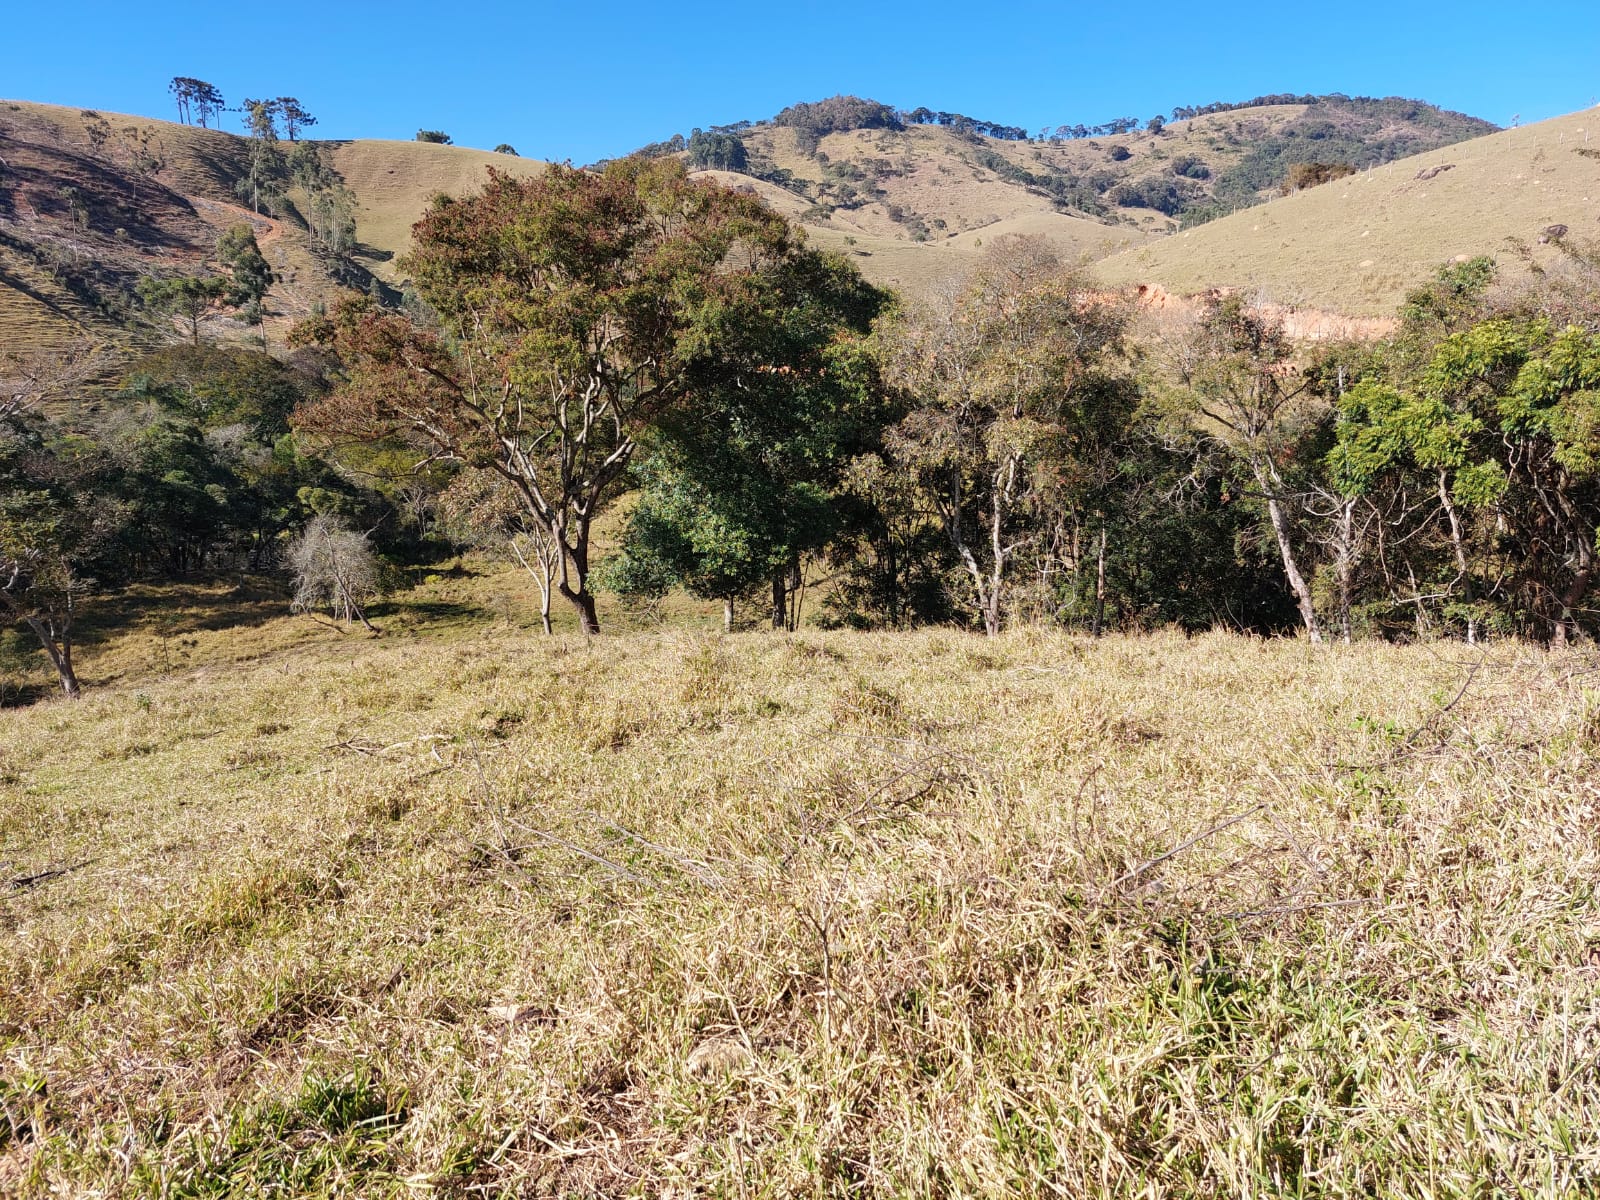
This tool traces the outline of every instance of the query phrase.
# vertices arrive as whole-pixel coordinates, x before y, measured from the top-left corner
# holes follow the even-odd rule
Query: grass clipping
[[[985,643],[952,632],[540,639],[504,632],[449,641],[358,641],[101,689],[82,702],[0,712],[0,1191],[8,1195],[651,1195],[1061,1196],[1590,1194],[1600,1181],[1600,941],[1596,662],[1508,647],[1313,648],[1230,636],[1081,639],[1024,631]]]

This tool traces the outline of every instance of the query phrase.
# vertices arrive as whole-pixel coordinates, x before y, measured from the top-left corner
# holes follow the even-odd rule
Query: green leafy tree
[[[748,153],[743,140],[736,135],[716,132],[707,133],[697,128],[693,130],[687,144],[688,162],[692,168],[744,172],[748,166]]]
[[[1181,424],[1219,449],[1242,470],[1264,506],[1286,578],[1311,642],[1322,642],[1323,633],[1308,575],[1302,564],[1301,535],[1297,525],[1302,488],[1292,476],[1303,462],[1304,440],[1318,430],[1325,415],[1281,325],[1248,306],[1236,295],[1211,301],[1188,336],[1170,348],[1168,367],[1175,385],[1164,398]]]
[[[288,166],[280,150],[277,123],[281,113],[279,100],[246,99],[241,107],[250,141],[250,156],[247,174],[235,183],[236,194],[251,204],[252,210],[259,213],[264,206],[271,209],[280,202],[288,177]]]
[[[561,546],[558,593],[573,605],[586,632],[598,629],[590,582],[592,522],[621,485],[643,434],[694,408],[708,381],[751,369],[751,364],[727,353],[730,338],[772,314],[785,282],[813,258],[783,219],[749,195],[691,180],[677,161],[624,159],[593,173],[558,166],[531,181],[492,172],[482,194],[438,204],[417,224],[407,269],[440,326],[436,332],[357,301],[298,336],[328,341],[343,364],[344,382],[332,396],[307,407],[297,418],[308,434],[373,442],[399,438],[416,448],[418,461],[446,459],[496,473],[512,485],[530,518]]]
[[[252,324],[260,321],[260,306],[275,279],[272,271],[261,251],[253,230],[241,222],[228,228],[217,242],[217,256],[231,274],[231,289],[227,295],[228,304],[247,309],[254,317]]]
[[[76,699],[82,692],[74,661],[75,634],[80,611],[101,578],[115,568],[108,551],[115,541],[124,516],[115,501],[100,488],[100,451],[79,439],[70,439],[38,419],[27,425],[15,417],[0,421],[0,612],[33,633],[55,670],[65,696]]]
[[[1132,397],[1122,368],[1127,314],[1120,304],[1107,300],[1039,240],[1015,238],[995,242],[965,291],[952,306],[928,309],[890,328],[890,378],[912,398],[912,409],[887,438],[892,458],[916,479],[969,579],[977,615],[989,636],[1000,633],[1008,608],[1014,567],[1023,554],[1037,558],[1048,579],[1057,524],[1083,522],[1090,493],[1111,465],[1112,446],[1131,413]]]
[[[507,143],[500,143],[494,147],[493,153],[504,154],[514,157],[518,157],[518,153],[514,147]]]
[[[150,277],[140,280],[136,290],[142,302],[150,309],[163,315],[188,320],[192,345],[199,345],[198,325],[201,316],[229,293],[229,280],[214,276],[180,276],[165,279]]]
[[[1340,400],[1336,443],[1328,458],[1333,481],[1342,496],[1370,496],[1387,476],[1412,471],[1432,479],[1441,511],[1446,518],[1456,575],[1441,585],[1446,595],[1461,590],[1467,641],[1476,642],[1482,614],[1475,610],[1474,571],[1462,509],[1492,506],[1504,493],[1508,481],[1500,464],[1480,449],[1486,426],[1473,413],[1456,410],[1437,392],[1426,394],[1408,393],[1373,379],[1352,387]]]
[[[623,536],[623,555],[607,564],[606,582],[624,594],[656,594],[677,583],[701,598],[721,600],[730,626],[734,601],[758,589],[767,591],[773,628],[794,628],[804,584],[804,559],[824,549],[841,524],[838,495],[846,463],[876,439],[884,418],[881,389],[862,338],[884,298],[839,261],[802,259],[789,279],[778,278],[766,318],[729,331],[721,363],[701,382],[695,408],[663,423],[646,446],[639,473],[644,484]]]
[[[313,192],[308,205],[307,221],[314,240],[331,254],[340,255],[348,254],[357,244],[356,206],[354,194],[340,183]]]
[[[119,448],[124,465],[117,481],[133,528],[140,532],[136,543],[129,547],[130,559],[140,569],[178,576],[200,569],[225,542],[231,530],[231,505],[246,491],[225,458],[197,423],[169,413],[160,415],[134,432]]]
[[[439,130],[429,130],[419,129],[415,135],[415,140],[419,142],[448,145],[454,141],[449,134]]]

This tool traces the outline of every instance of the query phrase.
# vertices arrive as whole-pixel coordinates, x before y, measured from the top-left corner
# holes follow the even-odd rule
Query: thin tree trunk
[[[553,633],[550,611],[554,568],[553,556],[547,544],[538,545],[539,570],[535,571],[524,555],[514,536],[508,540],[513,553],[529,575],[533,577],[540,590],[541,598],[541,620],[543,631],[547,636]]]
[[[784,631],[787,623],[787,605],[788,595],[785,569],[775,572],[772,578],[771,603],[771,618],[772,628],[776,631]]]
[[[1336,565],[1338,592],[1340,639],[1343,644],[1348,645],[1352,642],[1352,588],[1354,564],[1353,533],[1353,520],[1354,498],[1346,498],[1342,506],[1339,521],[1338,548]]]
[[[723,614],[724,632],[730,634],[733,630],[735,611],[733,597],[724,597],[724,609]]]
[[[1555,623],[1552,639],[1552,648],[1563,649],[1568,645],[1573,623],[1573,611],[1583,599],[1593,581],[1594,565],[1592,561],[1579,571],[1571,587],[1561,596],[1561,611]]]
[[[1268,492],[1267,499],[1268,514],[1277,538],[1285,574],[1297,602],[1304,626],[1312,643],[1321,643],[1323,639],[1310,590],[1297,564],[1293,549],[1288,519],[1280,500],[1269,489],[1268,480],[1262,479],[1263,490]]]
[[[1477,626],[1476,615],[1470,610],[1475,600],[1459,515],[1448,490],[1445,471],[1441,470],[1438,475],[1438,494],[1450,526],[1452,545],[1465,600],[1470,609],[1467,624],[1467,640],[1469,644],[1477,644]]]
[[[45,622],[30,614],[23,619],[40,642],[56,671],[64,693],[68,699],[78,699],[81,695],[81,687],[75,671],[72,659],[72,645],[69,623],[58,636]]]
[[[1106,530],[1102,527],[1099,538],[1097,557],[1096,598],[1092,627],[1093,637],[1101,637],[1106,593],[1105,566],[1106,543],[1107,539]]]

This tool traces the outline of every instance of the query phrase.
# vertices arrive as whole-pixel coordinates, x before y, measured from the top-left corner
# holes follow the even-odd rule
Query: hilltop
[[[1323,184],[1106,259],[1096,269],[1110,284],[1156,284],[1179,295],[1219,286],[1240,288],[1280,304],[1318,307],[1361,315],[1392,314],[1406,290],[1443,262],[1490,254],[1512,278],[1531,268],[1549,269],[1561,260],[1560,237],[1546,232],[1565,225],[1569,237],[1600,238],[1600,111],[1590,110],[1519,128],[1502,131]]]
[[[407,246],[410,227],[437,192],[458,193],[477,187],[489,165],[521,175],[543,170],[541,162],[448,145],[375,140],[279,142],[285,160],[296,151],[312,156],[288,178],[281,203],[255,212],[235,186],[250,173],[251,139],[222,131],[133,116],[12,101],[0,101],[0,341],[12,352],[55,347],[86,337],[126,348],[154,344],[168,335],[142,321],[132,298],[132,286],[144,275],[194,273],[208,269],[219,233],[234,224],[250,225],[278,279],[266,298],[262,331],[215,314],[205,323],[208,336],[247,342],[263,333],[278,343],[289,326],[343,288],[399,285],[393,261]],[[351,219],[350,236],[317,236],[318,202]]]
[[[861,128],[860,112],[893,111],[858,100],[855,119],[822,105],[796,105],[774,119],[645,149],[680,154],[722,182],[750,189],[807,230],[817,244],[850,256],[869,279],[914,295],[930,294],[965,276],[986,243],[1015,232],[1043,236],[1072,258],[1090,261],[1142,252],[1179,227],[1272,195],[1293,163],[1315,159],[1365,167],[1491,131],[1489,124],[1414,101],[1300,97],[1297,103],[1254,103],[1165,122],[1113,122],[1097,137],[1080,126],[1029,139],[1022,130],[924,109]],[[240,135],[135,116],[11,101],[0,106],[0,339],[12,352],[60,346],[84,337],[124,348],[150,346],[171,335],[144,319],[131,290],[143,275],[205,272],[220,232],[242,221],[252,228],[278,278],[265,300],[263,326],[250,328],[217,311],[205,319],[208,337],[281,342],[289,326],[345,287],[400,301],[404,281],[394,263],[431,196],[474,189],[489,166],[525,175],[544,169],[540,161],[433,143],[368,140],[279,142],[282,195],[270,206],[247,204],[237,185],[251,173],[251,140]]]
[[[1494,132],[1490,123],[1413,100],[1327,97],[1276,97],[1171,120],[1110,122],[1098,135],[1080,126],[1030,138],[1022,129],[921,109],[908,113],[852,97],[793,106],[769,121],[724,126],[644,147],[644,153],[674,153],[732,183],[739,179],[809,230],[819,243],[853,255],[867,277],[912,293],[926,293],[963,274],[985,242],[1016,232],[1044,236],[1070,257],[1091,260],[1142,247],[1169,233],[1266,200],[1287,183],[1297,163],[1355,171]]]

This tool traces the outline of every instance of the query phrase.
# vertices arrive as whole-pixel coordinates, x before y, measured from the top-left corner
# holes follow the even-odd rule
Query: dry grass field
[[[1522,269],[1512,242],[1523,243],[1546,270],[1560,261],[1559,247],[1538,244],[1544,228],[1566,224],[1572,237],[1600,237],[1600,108],[1469,140],[1319,186],[1110,257],[1097,264],[1097,273],[1110,284],[1155,283],[1175,293],[1193,293],[1212,287],[1241,287],[1269,301],[1371,316],[1392,315],[1405,293],[1446,261],[1483,254],[1494,255],[1511,278]],[[1426,180],[1418,175],[1435,167],[1448,167]]]
[[[542,161],[455,146],[426,143],[365,139],[331,143],[333,167],[357,197],[357,238],[365,250],[357,256],[369,270],[390,282],[400,278],[392,260],[409,249],[411,226],[422,217],[432,196],[442,193],[457,196],[480,191],[491,167],[523,178],[542,173],[546,165]]]
[[[283,616],[272,595],[233,597],[234,629],[203,588],[140,629],[105,632],[86,657],[87,698],[0,709],[0,1193],[9,1196],[1580,1196],[1600,1188],[1600,902],[1600,659],[1592,648],[1557,656],[1515,645],[1316,648],[1225,634],[1088,639],[1025,629],[991,641],[952,631],[722,635],[681,628],[549,640],[526,630],[526,608],[482,611],[505,579],[438,576],[384,610],[377,639]]]

